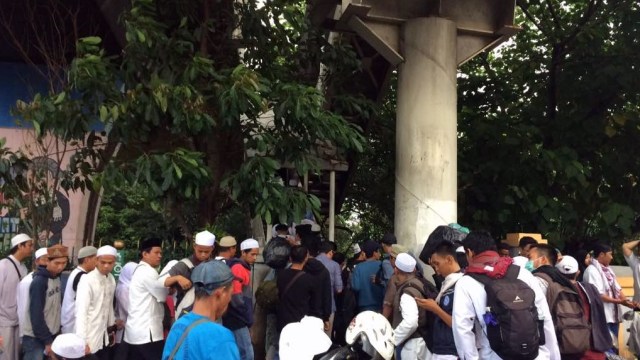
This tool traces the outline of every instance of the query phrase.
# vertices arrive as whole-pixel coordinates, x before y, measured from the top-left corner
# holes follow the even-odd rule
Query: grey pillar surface
[[[456,73],[457,69],[456,48],[457,31],[455,22],[443,18],[431,17],[411,19],[406,22],[402,31],[402,51],[405,61],[399,68],[397,103],[395,213],[395,232],[399,242],[413,250],[419,250],[426,241],[427,237],[436,226],[457,221],[457,110]]]

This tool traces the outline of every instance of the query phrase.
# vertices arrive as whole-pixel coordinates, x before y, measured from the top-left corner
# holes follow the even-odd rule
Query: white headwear
[[[313,220],[307,219],[303,219],[300,224],[303,225],[313,225],[315,222]]]
[[[13,248],[18,245],[27,241],[32,240],[32,239],[29,235],[22,233],[21,234],[15,235],[11,240],[11,248]]]
[[[240,250],[242,251],[250,249],[259,248],[259,243],[257,240],[251,238],[244,240],[240,245]]]
[[[36,260],[45,255],[47,255],[47,248],[45,247],[43,247],[36,250],[35,254],[35,258]]]
[[[196,234],[195,239],[195,243],[196,245],[207,246],[214,246],[216,238],[214,234],[206,230]]]
[[[131,280],[133,273],[135,270],[138,264],[134,262],[127,262],[123,267],[118,278],[118,286],[124,286],[128,287],[129,284]]]
[[[74,333],[68,333],[66,334],[62,334],[57,336],[53,342],[51,346],[51,350],[57,355],[66,358],[73,359],[77,359],[85,357],[85,352],[86,344],[84,339]]]
[[[97,257],[108,255],[106,256],[112,256],[117,257],[117,251],[114,247],[109,245],[107,245],[100,247],[97,251]]]
[[[522,267],[520,268],[524,268],[529,259],[523,256],[517,256],[513,258],[513,264]]]
[[[556,267],[561,273],[566,274],[574,274],[578,272],[579,268],[578,262],[577,261],[574,257],[567,255],[565,255],[556,265]]]
[[[400,253],[396,258],[395,262],[395,266],[400,270],[404,272],[409,273],[413,272],[415,269],[416,264],[416,260],[410,255],[406,253]]]
[[[352,245],[352,249],[354,254],[358,254],[362,251],[358,243]]]
[[[280,334],[279,349],[279,355],[281,360],[311,360],[316,355],[327,351],[331,345],[331,339],[323,332],[323,323],[321,319],[314,317],[306,316],[298,322],[291,323],[285,326]]]

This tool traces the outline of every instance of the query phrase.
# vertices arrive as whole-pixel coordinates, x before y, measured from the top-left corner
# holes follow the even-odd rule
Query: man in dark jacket
[[[594,285],[584,282],[577,282],[577,278],[579,274],[579,269],[577,260],[570,256],[566,255],[556,264],[556,268],[561,273],[575,285],[581,298],[584,311],[584,315],[591,326],[591,331],[590,348],[584,355],[573,358],[563,355],[563,359],[571,360],[574,359],[605,359],[605,352],[613,347],[611,337],[607,326],[603,302],[597,289]]]
[[[312,234],[309,234],[302,237],[301,244],[309,250],[309,258],[303,269],[308,274],[312,276],[315,286],[320,291],[319,304],[313,304],[312,307],[316,307],[320,309],[321,313],[319,317],[324,321],[325,331],[328,331],[330,327],[330,319],[332,312],[332,294],[331,277],[329,272],[323,264],[314,257],[318,255],[318,253],[321,241],[318,237]]]

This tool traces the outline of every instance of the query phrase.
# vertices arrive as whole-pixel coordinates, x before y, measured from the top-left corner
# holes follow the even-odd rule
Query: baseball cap
[[[242,251],[250,249],[259,248],[259,244],[257,240],[250,238],[243,241],[240,246],[240,250]]]
[[[221,261],[213,260],[201,264],[195,267],[191,275],[191,279],[194,285],[203,288],[210,294],[216,289],[231,283],[234,277],[230,270],[228,265]]]
[[[11,248],[13,248],[20,244],[28,241],[33,239],[28,235],[23,233],[13,236],[11,240]]]
[[[416,261],[413,257],[406,253],[400,253],[396,258],[395,262],[395,266],[400,270],[406,273],[410,273],[414,271],[416,265]]]
[[[97,255],[97,248],[96,248],[92,246],[85,246],[78,251],[78,255],[77,258],[80,259],[81,259],[92,256]]]
[[[578,272],[579,268],[579,266],[577,260],[573,257],[568,255],[564,255],[561,261],[559,261],[556,265],[556,267],[561,273],[566,274],[574,274]]]

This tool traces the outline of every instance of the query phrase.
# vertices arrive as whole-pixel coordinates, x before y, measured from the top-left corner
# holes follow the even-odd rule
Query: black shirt
[[[301,270],[288,269],[282,270],[278,275],[277,282],[279,301],[277,306],[278,328],[280,332],[287,324],[300,321],[305,315],[317,317],[321,318],[321,309],[319,308],[320,300],[320,294],[312,276],[306,273],[298,277],[291,285],[285,293],[285,289],[291,281]]]

